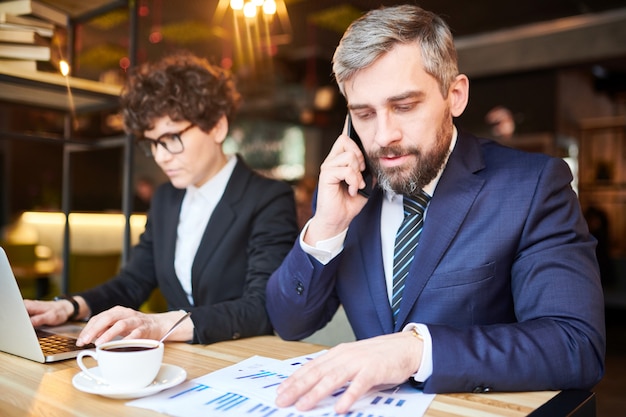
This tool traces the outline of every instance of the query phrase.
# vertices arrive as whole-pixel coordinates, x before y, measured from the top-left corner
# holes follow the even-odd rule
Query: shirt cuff
[[[300,234],[299,240],[301,247],[305,253],[309,254],[322,264],[325,265],[331,261],[335,257],[343,250],[343,245],[347,232],[347,227],[344,231],[337,235],[328,239],[316,242],[315,246],[308,245],[303,239],[308,229],[311,220],[309,220],[303,228]]]
[[[432,339],[428,328],[425,324],[417,323],[408,323],[403,329],[403,331],[412,331],[413,329],[423,338],[423,349],[422,353],[421,364],[417,372],[411,376],[413,379],[419,382],[424,382],[431,376],[433,371],[432,348]]]

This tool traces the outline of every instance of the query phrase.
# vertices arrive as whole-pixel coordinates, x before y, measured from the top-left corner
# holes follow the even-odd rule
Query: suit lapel
[[[484,164],[478,142],[473,138],[459,134],[456,146],[451,155],[427,210],[424,226],[406,284],[396,327],[396,331],[401,329],[410,312],[415,306],[424,287],[432,275],[450,244],[457,234],[485,181],[473,174],[483,168]]]
[[[174,189],[173,198],[168,198],[164,200],[165,207],[163,219],[163,241],[166,246],[161,252],[160,256],[164,256],[165,260],[162,264],[167,265],[170,270],[170,274],[176,278],[176,274],[174,264],[177,236],[177,228],[181,209],[182,201],[186,192],[184,189]]]
[[[238,161],[229,180],[223,195],[213,211],[203,235],[195,258],[192,267],[192,288],[198,288],[197,281],[212,260],[213,255],[216,251],[217,247],[222,243],[222,239],[229,229],[236,218],[236,209],[237,203],[242,197],[245,191],[251,172],[244,164],[238,156]]]
[[[391,333],[393,329],[392,327],[391,310],[388,299],[382,256],[381,236],[380,225],[382,202],[384,195],[380,188],[376,188],[370,197],[370,200],[359,215],[362,224],[353,228],[359,231],[358,239],[362,262],[363,262],[362,269],[367,280],[372,304],[375,308],[382,328],[384,333]]]

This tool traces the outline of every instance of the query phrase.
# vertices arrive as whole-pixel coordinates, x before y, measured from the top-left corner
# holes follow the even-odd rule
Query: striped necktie
[[[409,197],[403,196],[404,212],[404,219],[397,233],[394,248],[393,271],[393,283],[391,307],[392,308],[394,324],[395,325],[400,308],[400,304],[407,277],[416,247],[417,247],[423,224],[423,215],[430,198],[426,193],[420,190],[418,195]]]

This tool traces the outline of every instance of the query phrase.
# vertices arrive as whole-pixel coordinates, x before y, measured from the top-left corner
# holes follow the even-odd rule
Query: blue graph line
[[[265,389],[280,385],[281,383],[282,382],[278,382],[271,384],[261,387],[261,388]]]
[[[169,397],[169,399],[173,399],[187,394],[196,391],[202,391],[211,387],[208,386],[203,384],[199,384],[191,388],[176,394]]]
[[[264,378],[276,375],[278,374],[275,372],[260,370],[262,371],[249,375],[242,376],[235,378],[238,379],[242,379],[249,378],[251,379]]]
[[[277,378],[281,381],[271,383],[271,384],[260,387],[263,389],[274,387],[280,384],[283,380],[287,378],[288,376],[269,371],[262,370],[253,374],[236,377],[236,379],[261,379],[273,377]]]

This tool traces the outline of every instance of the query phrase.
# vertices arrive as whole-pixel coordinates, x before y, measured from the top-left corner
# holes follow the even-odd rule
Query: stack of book
[[[36,71],[38,61],[49,61],[51,57],[51,39],[54,34],[55,26],[67,26],[67,14],[40,0],[10,0],[8,1],[0,1],[0,67],[22,71]]]

